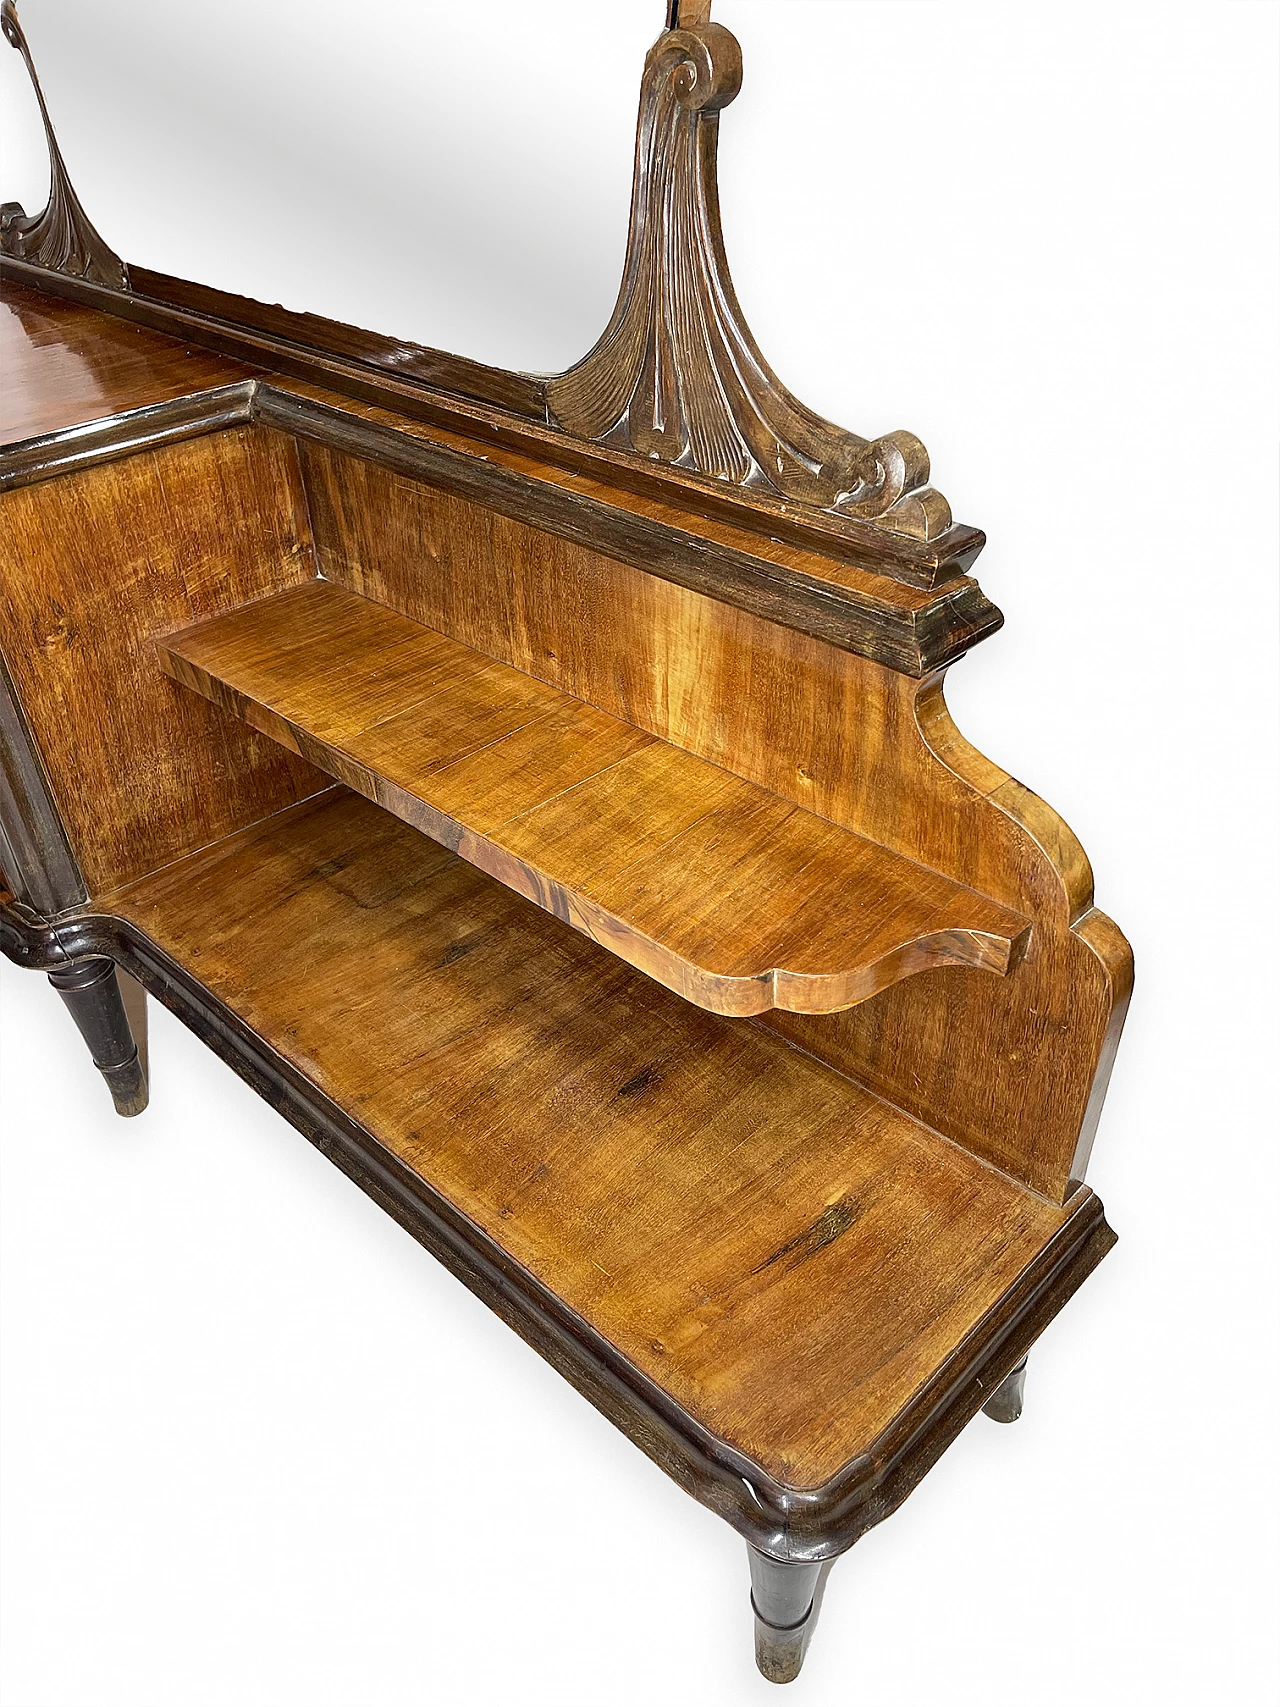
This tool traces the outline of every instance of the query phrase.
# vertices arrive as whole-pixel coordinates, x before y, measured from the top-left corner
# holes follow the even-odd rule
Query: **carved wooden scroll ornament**
[[[747,327],[730,278],[720,222],[717,183],[718,112],[735,98],[741,83],[741,51],[734,35],[708,20],[709,6],[687,6],[649,52],[642,81],[628,250],[617,306],[601,339],[581,362],[546,385],[551,414],[567,432],[744,487],[752,487],[930,541],[952,525],[947,501],[928,485],[929,461],[924,445],[910,432],[896,430],[870,442],[825,420],[801,404],[776,378]]]
[[[61,273],[120,289],[128,289],[127,269],[89,220],[71,184],[55,136],[52,123],[13,0],[1,0],[0,27],[9,43],[22,55],[37,99],[45,131],[50,164],[50,187],[47,205],[39,215],[27,215],[19,202],[5,203],[0,209],[0,252]]]

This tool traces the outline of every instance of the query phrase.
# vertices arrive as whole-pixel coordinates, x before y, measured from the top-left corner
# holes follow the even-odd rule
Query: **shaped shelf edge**
[[[566,693],[329,582],[317,579],[155,643],[165,673],[308,760],[688,1000],[719,1015],[743,1017],[778,1008],[807,1014],[839,1011],[931,966],[961,965],[1007,975],[1023,956],[1032,926],[1024,916]]]

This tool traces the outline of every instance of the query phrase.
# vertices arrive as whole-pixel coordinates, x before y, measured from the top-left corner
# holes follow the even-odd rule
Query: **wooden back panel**
[[[314,576],[315,565],[293,441],[286,434],[248,427],[192,439],[9,492],[0,497],[1,646],[90,894],[97,897],[327,786],[327,779],[274,743],[240,726],[160,674],[151,639]]]
[[[963,970],[930,971],[843,1014],[817,1017],[771,1015],[768,1024],[1055,1201],[1081,1176],[1132,978],[1129,948],[1114,925],[1092,907],[1092,877],[1082,848],[1054,812],[965,743],[946,713],[940,676],[918,681],[342,453],[306,443],[300,449],[321,573],[1008,904],[1036,921],[1026,962],[1007,980]]]

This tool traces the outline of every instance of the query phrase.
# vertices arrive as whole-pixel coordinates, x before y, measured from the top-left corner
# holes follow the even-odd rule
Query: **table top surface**
[[[0,445],[9,446],[131,411],[249,379],[256,370],[244,364],[80,304],[41,293],[7,279],[0,286]]]

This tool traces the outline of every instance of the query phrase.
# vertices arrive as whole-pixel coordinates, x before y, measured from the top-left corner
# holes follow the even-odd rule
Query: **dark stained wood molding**
[[[1003,616],[971,579],[959,579],[925,603],[895,599],[893,580],[883,579],[884,598],[818,580],[776,562],[505,466],[500,462],[402,432],[283,389],[264,379],[239,383],[20,443],[0,452],[0,491],[251,419],[391,469],[751,613],[914,676],[923,676],[947,665],[1003,624]]]
[[[548,424],[483,401],[493,368],[421,348],[421,355],[451,366],[455,392],[389,372],[375,362],[308,346],[310,316],[248,303],[250,311],[262,310],[263,329],[220,317],[227,304],[243,300],[184,281],[172,281],[174,301],[158,300],[132,289],[114,289],[9,257],[0,257],[0,275],[47,294],[60,296],[254,365],[423,421],[537,456],[565,468],[604,478],[621,487],[850,564],[905,585],[929,589],[968,573],[986,541],[982,530],[958,524],[930,542],[896,534],[860,518],[791,503],[761,488],[735,487],[689,470],[575,438]],[[363,335],[331,322],[333,345]],[[164,278],[133,269],[141,277]]]
[[[57,987],[123,1115],[146,1106],[145,1058],[123,1002],[151,993],[751,1550],[758,1664],[773,1682],[795,1677],[832,1562],[898,1507],[978,1410],[1012,1421],[1027,1351],[1116,1240],[1082,1174],[1133,980],[1128,943],[1096,908],[1085,852],[1052,809],[966,743],[944,705],[944,668],[1004,620],[968,574],[984,536],[954,522],[913,433],[863,439],[812,413],[780,384],[748,330],[731,282],[717,202],[718,113],[739,93],[741,51],[704,0],[666,0],[667,28],[645,60],[624,277],[597,345],[564,375],[524,375],[123,264],[84,216],[63,164],[13,0],[0,0],[2,31],[23,56],[43,115],[53,182],[43,214],[0,209],[7,426],[0,457],[6,581],[0,620],[0,953]],[[515,1496],[509,1465],[491,1462],[476,1477],[491,1509]],[[572,1476],[540,1495],[549,1505],[581,1496]]]
[[[0,491],[26,486],[61,474],[151,449],[161,445],[252,422],[257,381],[251,379],[169,400],[19,442],[0,451]]]
[[[132,288],[138,295],[235,326],[241,326],[306,351],[317,351],[380,371],[400,381],[415,381],[436,391],[455,394],[543,423],[547,414],[545,381],[541,377],[502,369],[411,342],[360,329],[307,312],[293,311],[134,266],[129,269]]]
[[[550,745],[529,742],[529,676],[328,581],[319,578],[154,641],[165,674],[291,750],[701,1008],[735,1018],[778,1009],[814,1014],[846,1009],[904,978],[946,963],[1009,977],[1025,954],[1032,926],[1027,917],[790,804],[761,840],[757,814],[780,804],[771,793],[739,778],[724,798],[729,774],[546,684],[538,684],[538,709],[557,733]],[[555,801],[574,800],[573,815],[593,821],[593,861],[564,860]],[[340,675],[362,703],[363,717],[329,732],[332,679]],[[716,824],[693,858],[678,853],[676,803],[684,799],[681,825]],[[731,920],[717,912],[717,897],[752,860],[756,894],[735,893]],[[655,794],[667,804],[669,830],[641,856]],[[478,750],[469,719],[481,699],[495,718]],[[814,915],[822,894],[839,927],[836,941],[823,937]],[[406,677],[438,683],[428,705],[406,699]],[[645,909],[644,893],[676,884],[679,902]],[[401,711],[411,717],[413,758],[404,754]],[[570,729],[576,760],[552,759]],[[436,731],[428,758],[421,747],[427,726]],[[504,788],[504,808],[493,812],[494,788]],[[714,948],[707,942],[707,920],[716,916]],[[386,672],[392,655],[398,659],[390,692]],[[620,878],[592,869],[617,864]],[[529,779],[545,763],[540,787]]]
[[[89,894],[54,800],[45,768],[4,660],[0,657],[0,866],[18,895],[43,914],[54,915],[84,902]]]
[[[16,266],[40,269],[42,284],[130,319],[426,419],[441,421],[512,444],[535,439],[541,453],[571,467],[605,466],[643,491],[676,487],[720,514],[730,505],[740,524],[802,542],[914,585],[932,587],[964,571],[984,543],[978,530],[954,526],[947,501],[930,485],[928,452],[914,433],[894,430],[870,441],[836,426],[802,405],[776,378],[746,325],[729,273],[717,201],[718,112],[736,97],[741,83],[741,50],[731,32],[710,21],[710,2],[668,6],[668,25],[647,56],[641,90],[629,235],[620,291],[612,318],[595,347],[566,373],[547,377],[506,371],[413,343],[123,264],[90,223],[69,181],[13,0],[2,0],[4,33],[24,58],[43,115],[51,166],[51,195],[44,213],[29,218],[17,203],[0,210],[0,249]]]
[[[50,168],[50,188],[47,204],[41,213],[28,216],[20,203],[7,203],[0,207],[0,253],[119,290],[129,288],[126,266],[92,225],[70,182],[36,70],[13,0],[1,0],[0,27],[9,44],[21,54],[37,100],[45,132]]]
[[[1098,1198],[1085,1186],[1075,1194],[1072,1215],[1018,1283],[916,1395],[872,1447],[819,1487],[799,1489],[780,1483],[749,1458],[714,1436],[371,1135],[271,1049],[244,1022],[136,928],[108,913],[84,912],[54,923],[15,903],[0,904],[0,950],[19,965],[49,971],[94,956],[108,956],[133,976],[531,1345],[686,1491],[726,1520],[760,1551],[782,1561],[817,1561],[836,1557],[895,1509],[1024,1356],[1044,1328],[1115,1242]]]
[[[577,365],[546,383],[552,418],[572,434],[716,478],[736,488],[764,488],[784,500],[867,520],[882,528],[926,541],[945,535],[952,526],[950,507],[929,483],[929,455],[916,435],[898,430],[870,442],[826,421],[800,403],[776,378],[745,322],[730,276],[718,205],[717,156],[719,113],[739,94],[743,63],[738,42],[724,26],[706,21],[665,30],[647,56],[641,87],[630,226],[621,287],[611,320],[593,350]]]

